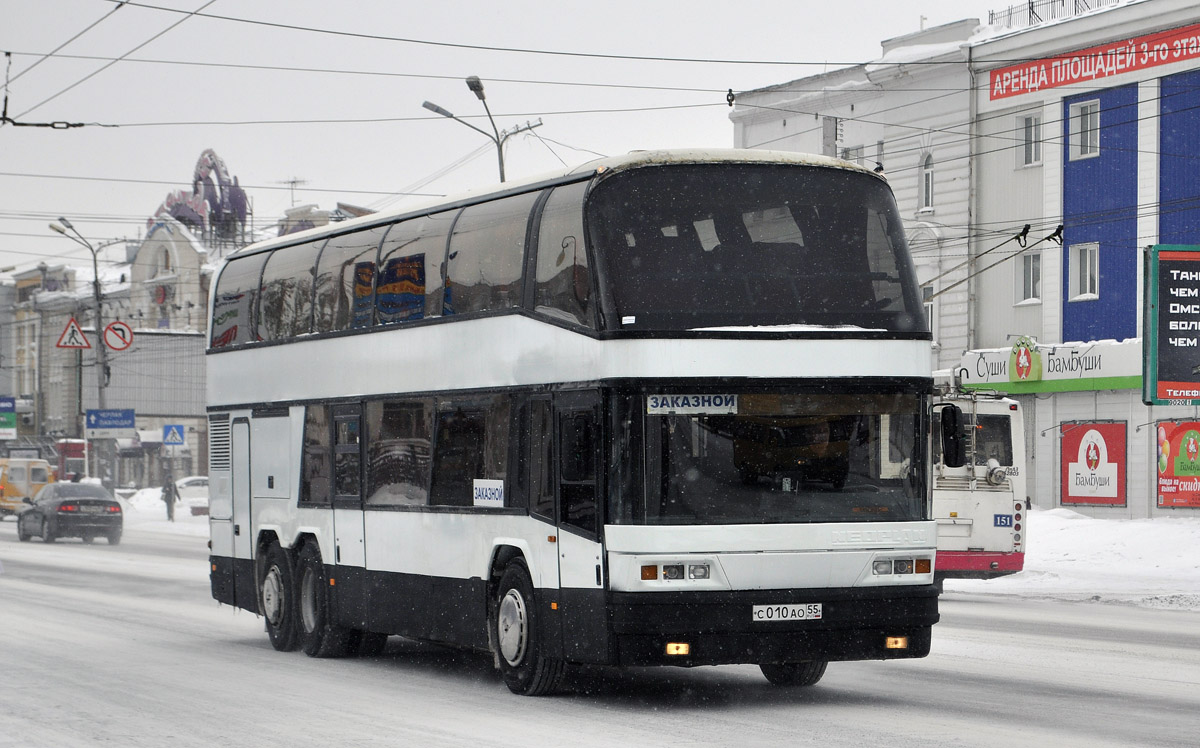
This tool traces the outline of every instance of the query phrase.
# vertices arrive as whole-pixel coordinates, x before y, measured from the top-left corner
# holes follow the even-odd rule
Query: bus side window
[[[370,505],[426,505],[428,497],[433,403],[431,397],[423,399],[375,401],[366,405],[367,472],[366,502]]]
[[[306,410],[302,461],[302,475],[299,502],[309,504],[328,504],[331,496],[330,426],[327,406],[308,406]]]
[[[585,243],[582,211],[583,195],[588,183],[582,183],[555,188],[543,210],[537,245],[535,299],[535,309],[554,318],[594,327],[594,313],[591,300],[591,277]]]
[[[302,245],[280,248],[271,253],[264,267],[259,296],[258,333],[261,340],[284,339],[310,333],[312,321],[314,269],[318,252],[325,241],[321,240]]]
[[[439,413],[434,450],[432,484],[430,504],[445,506],[470,506],[473,502],[473,479],[482,476],[485,423],[485,413],[481,410],[468,410],[459,408],[452,411]]]
[[[315,298],[313,332],[317,333],[369,327],[373,324],[374,310],[374,291],[377,251],[389,228],[385,226],[331,238],[320,252],[315,279]]]
[[[551,519],[554,515],[554,486],[552,478],[553,458],[552,423],[552,413],[551,404],[548,399],[535,399],[530,402],[531,413],[529,434],[530,446],[529,466],[530,474],[530,505],[532,513]]]
[[[559,420],[559,474],[561,505],[561,522],[594,534],[598,532],[596,494],[597,420],[595,409],[563,412]]]
[[[334,467],[335,469],[334,484],[337,496],[358,497],[360,493],[360,420],[358,414],[335,417]]]
[[[466,207],[454,227],[449,248],[445,307],[443,313],[447,315],[506,309],[519,306],[526,231],[530,214],[539,193],[533,192]]]

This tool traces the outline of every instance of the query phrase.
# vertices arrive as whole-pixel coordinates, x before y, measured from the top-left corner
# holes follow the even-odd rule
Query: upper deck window
[[[378,324],[388,324],[440,315],[442,307],[442,276],[448,234],[456,212],[450,211],[411,219],[398,224],[388,233],[380,252],[380,276],[377,283],[375,301]]]
[[[321,253],[316,276],[314,333],[368,327],[373,324],[373,300],[377,250],[389,226],[332,237]]]
[[[556,188],[543,209],[537,250],[535,304],[536,310],[550,316],[589,326],[593,324],[594,311],[591,296],[592,281],[587,255],[583,225],[583,195],[588,183],[578,183]]]
[[[317,253],[325,242],[320,240],[308,244],[281,248],[272,252],[264,267],[259,304],[259,337],[263,340],[271,340],[307,334],[311,331],[313,302],[313,279]]]
[[[528,193],[466,207],[455,225],[449,249],[444,315],[504,309],[520,306],[525,237],[530,213],[538,193]]]
[[[603,277],[601,287],[612,291],[605,309],[605,326],[611,329],[670,331],[736,326],[833,325],[902,332],[922,332],[928,329],[892,194],[884,183],[869,175],[830,168],[771,165],[693,165],[637,169],[600,182],[591,193],[587,212],[590,234]]]
[[[230,260],[220,275],[214,297],[211,331],[211,347],[215,349],[251,342],[258,339],[255,333],[253,315],[256,308],[263,266],[268,254],[262,253]]]

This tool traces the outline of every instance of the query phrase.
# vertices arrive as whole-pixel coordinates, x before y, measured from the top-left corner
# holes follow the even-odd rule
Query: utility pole
[[[498,129],[486,101],[482,81],[476,76],[471,76],[465,79],[468,87],[483,104],[493,131],[492,134],[459,118],[447,110],[429,101],[423,102],[422,106],[426,109],[458,122],[482,134],[494,142],[497,149],[500,182],[504,182],[506,178],[503,151],[503,144],[508,138],[521,132],[528,131],[542,125],[541,119],[536,123],[527,123],[509,130],[502,131]]]

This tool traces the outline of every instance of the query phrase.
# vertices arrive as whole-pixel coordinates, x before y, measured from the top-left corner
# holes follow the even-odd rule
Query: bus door
[[[226,525],[232,536],[234,605],[257,612],[257,582],[250,571],[254,566],[248,562],[252,559],[253,537],[251,526],[251,454],[250,424],[247,418],[238,418],[233,422],[230,437],[232,479],[230,487],[230,495],[232,506],[232,524]],[[223,513],[218,506],[212,517],[212,533],[216,533]]]
[[[600,534],[604,516],[601,486],[603,445],[600,395],[596,392],[558,394],[554,400],[554,444],[559,566],[563,655],[567,659],[579,662],[604,661],[607,656],[607,618],[605,610],[603,549]]]
[[[360,404],[336,406],[333,410],[333,528],[334,532],[333,557],[322,559],[327,564],[334,564],[338,567],[334,577],[339,623],[356,628],[366,627],[365,608],[366,588],[363,500],[362,493],[362,421]]]

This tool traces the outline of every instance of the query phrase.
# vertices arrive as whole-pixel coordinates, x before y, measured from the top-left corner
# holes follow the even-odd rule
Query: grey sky
[[[294,199],[286,181],[299,178],[294,200],[331,209],[338,200],[378,208],[402,206],[401,190],[442,195],[497,182],[496,150],[484,136],[420,107],[428,99],[488,131],[482,106],[462,80],[473,74],[483,79],[489,105],[500,129],[541,120],[542,126],[509,139],[505,159],[510,180],[644,147],[732,146],[725,93],[785,82],[843,63],[876,59],[880,40],[932,26],[1004,8],[1003,0],[846,0],[831,2],[806,0],[541,2],[423,2],[375,0],[137,0],[116,10],[112,0],[0,0],[0,51],[12,52],[7,115],[21,123],[80,122],[121,126],[76,128],[0,127],[0,267],[80,261],[88,252],[46,228],[60,214],[94,242],[138,234],[169,191],[190,188],[191,174],[202,151],[212,147],[251,196],[255,226],[272,224]],[[772,65],[615,59],[579,55],[806,62],[818,65]],[[199,17],[154,8],[194,11],[263,23]],[[570,56],[476,49],[472,47],[569,52]],[[424,181],[472,153],[473,157],[436,180]],[[324,29],[357,36],[326,34],[264,24]]]

